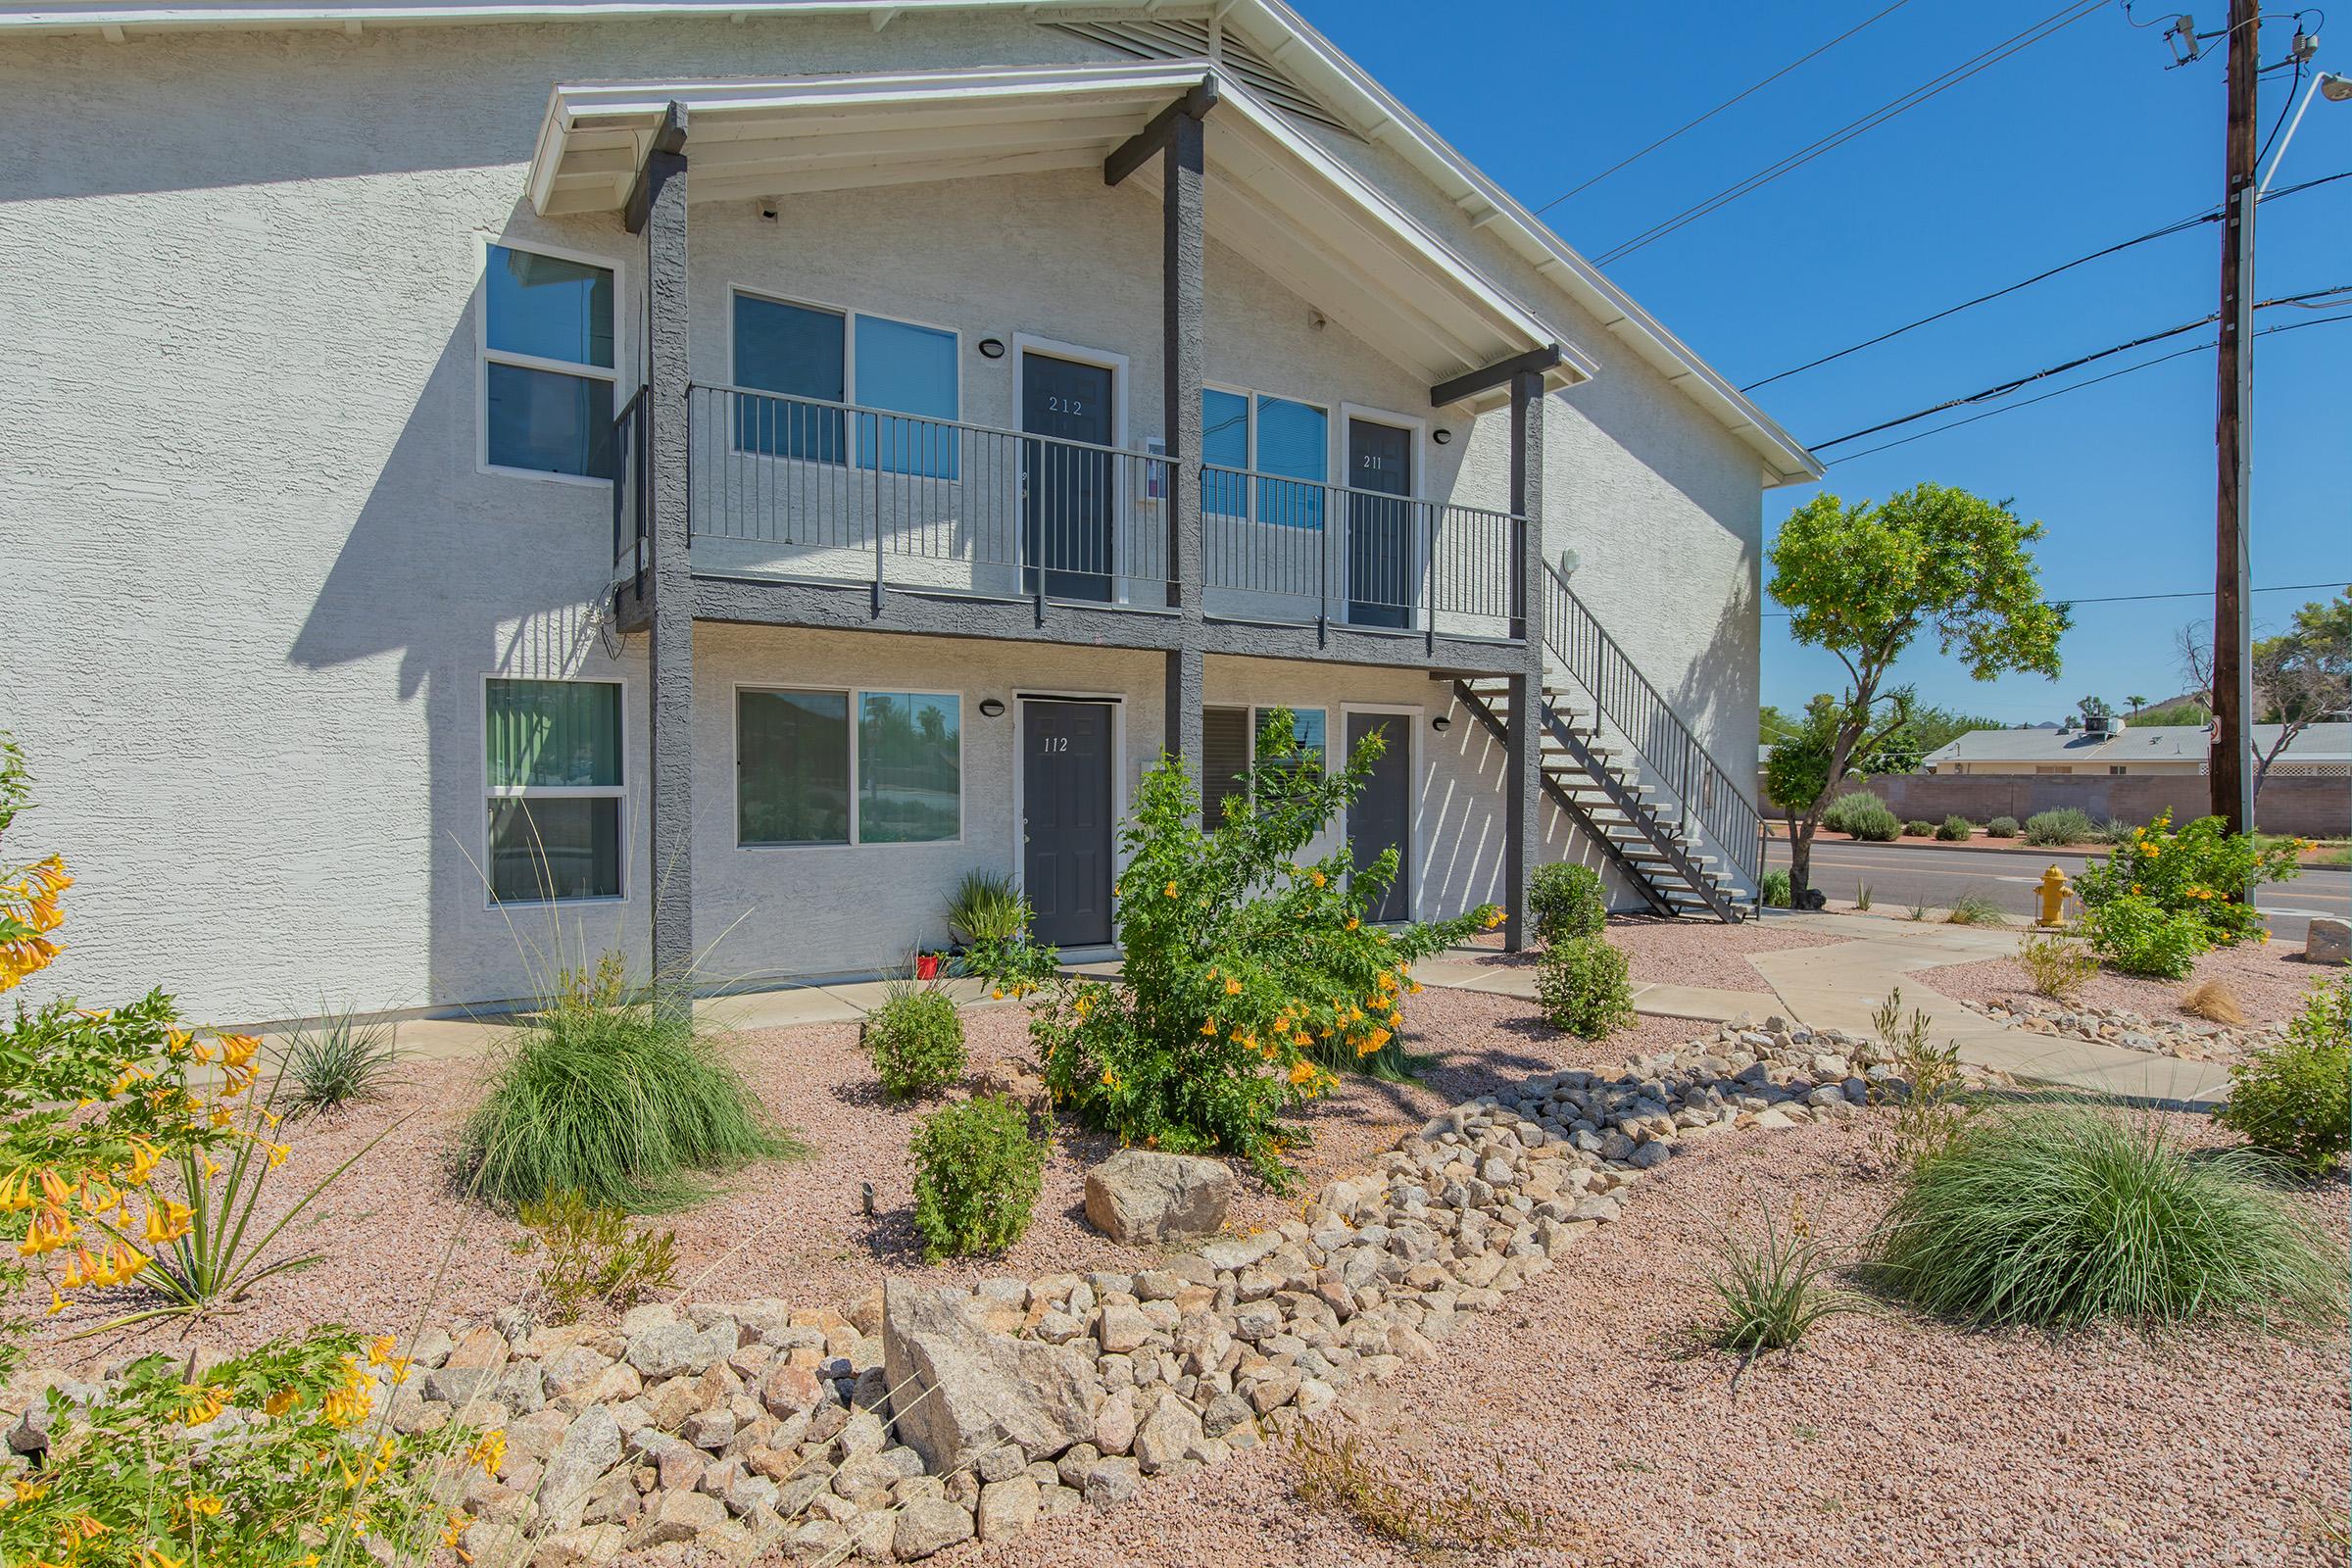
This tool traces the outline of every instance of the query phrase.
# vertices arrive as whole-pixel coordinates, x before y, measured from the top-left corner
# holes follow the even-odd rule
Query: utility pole
[[[2252,776],[2248,761],[2252,710],[2248,542],[2251,456],[2247,425],[2252,380],[2259,8],[2256,0],[2231,0],[2225,41],[2228,108],[2217,387],[2217,538],[2212,683],[2216,724],[2209,771],[2211,811],[2237,833],[2253,828]]]

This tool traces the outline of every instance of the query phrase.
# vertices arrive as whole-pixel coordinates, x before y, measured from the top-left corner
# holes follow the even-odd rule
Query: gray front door
[[[1034,909],[1032,932],[1040,941],[1067,948],[1101,946],[1111,941],[1113,728],[1110,703],[1054,699],[1023,699],[1023,889]]]
[[[1351,712],[1347,717],[1348,754],[1350,758],[1364,737],[1376,731],[1384,732],[1385,749],[1360,796],[1349,806],[1347,827],[1354,864],[1359,870],[1374,861],[1384,850],[1396,848],[1399,860],[1397,874],[1378,903],[1366,914],[1375,922],[1397,922],[1410,918],[1412,859],[1411,827],[1411,736],[1406,715]]]
[[[1024,442],[1024,592],[1036,593],[1042,568],[1044,592],[1052,598],[1107,601],[1113,597],[1112,509],[1115,501],[1113,458],[1106,449],[1114,436],[1112,369],[1026,350],[1022,359],[1022,430],[1054,440]]]
[[[1350,624],[1400,628],[1411,626],[1416,597],[1413,586],[1414,510],[1404,498],[1411,494],[1412,431],[1356,417],[1348,421],[1348,617]]]

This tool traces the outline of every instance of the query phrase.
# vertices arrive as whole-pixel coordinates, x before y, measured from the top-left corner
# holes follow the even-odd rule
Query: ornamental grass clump
[[[2097,829],[2086,813],[2076,808],[2061,808],[2031,814],[2025,821],[2022,836],[2025,844],[2044,847],[2073,845],[2093,842]]]
[[[804,1156],[806,1146],[775,1124],[685,1007],[667,1008],[626,986],[619,957],[608,954],[591,971],[564,971],[544,1007],[520,1026],[462,1135],[459,1159],[463,1180],[487,1200],[514,1206],[555,1191],[577,1190],[593,1204],[636,1212],[659,1212],[683,1206],[710,1192],[712,1178],[760,1158]]]
[[[1397,1076],[1408,1068],[1399,1038],[1406,998],[1420,990],[1409,964],[1503,918],[1491,904],[1452,920],[1384,927],[1368,918],[1398,872],[1393,848],[1359,867],[1345,843],[1312,862],[1298,859],[1361,791],[1386,742],[1378,730],[1363,738],[1342,771],[1327,775],[1320,749],[1300,744],[1287,710],[1266,715],[1246,789],[1228,799],[1221,820],[1202,829],[1200,796],[1177,760],[1164,758],[1146,773],[1121,836],[1125,861],[1115,906],[1123,965],[1117,982],[1063,978],[1032,1016],[1032,1038],[1055,1102],[1125,1142],[1175,1152],[1237,1153],[1278,1187],[1291,1181],[1283,1152],[1303,1136],[1284,1119],[1351,1070]]]
[[[2070,1102],[1982,1112],[1963,1125],[1944,1148],[1910,1171],[1888,1216],[1878,1275],[1891,1291],[1924,1309],[1981,1327],[2074,1328],[2108,1319],[2151,1327],[2218,1315],[2269,1326],[2325,1320],[2341,1305],[2344,1258],[2316,1223],[2272,1181],[2273,1163],[2243,1151],[2211,1152],[2182,1148],[2158,1115]]]
[[[990,1096],[943,1107],[923,1119],[910,1151],[915,1167],[913,1219],[926,1259],[1004,1250],[1026,1234],[1039,1194],[1048,1146],[1032,1133],[1027,1112],[1008,1097]]]
[[[13,1456],[0,1520],[0,1563],[153,1568],[211,1563],[250,1568],[424,1559],[436,1543],[454,1545],[471,1519],[450,1502],[466,1491],[461,1470],[504,1442],[455,1422],[430,1435],[388,1430],[375,1409],[409,1374],[396,1341],[322,1325],[210,1362],[183,1348],[136,1356],[71,1399],[61,1388],[10,1401],[14,1408],[45,1396],[45,1440]],[[161,990],[114,1008],[57,1000],[0,1021],[0,1293],[24,1300],[46,1294],[52,1316],[97,1293],[143,1294],[165,1270],[167,1250],[192,1234],[196,1213],[154,1178],[183,1156],[207,1163],[242,1150],[276,1158],[269,1118],[249,1108],[260,1040],[244,1035],[205,1035],[186,1026]],[[0,858],[0,993],[48,967],[59,954],[64,893],[74,881],[53,855],[26,864]],[[0,731],[0,837],[24,804],[28,783],[17,747]],[[22,1365],[26,1322],[0,1316],[0,1379]]]
[[[963,1022],[952,998],[942,988],[897,979],[887,987],[884,1003],[867,1013],[860,1027],[860,1044],[875,1063],[878,1082],[887,1098],[896,1102],[935,1093],[959,1080],[967,1066]]]
[[[2231,1066],[2230,1102],[2215,1115],[2218,1123],[2246,1137],[2256,1149],[2278,1157],[2308,1175],[2323,1175],[2343,1166],[2352,1148],[2352,976],[2314,989],[2281,1041]]]
[[[349,1010],[326,1013],[316,1026],[299,1030],[288,1043],[280,1061],[286,1118],[331,1113],[357,1102],[380,1098],[399,1058],[394,1026],[384,1022],[365,1022]]]

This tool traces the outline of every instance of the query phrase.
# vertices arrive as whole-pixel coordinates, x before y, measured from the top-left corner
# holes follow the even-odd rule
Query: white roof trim
[[[1492,231],[1762,458],[1766,484],[1802,483],[1822,477],[1823,466],[1806,449],[1514,198],[1490,179],[1281,0],[1216,0],[1188,10],[1210,10],[1366,137],[1396,151],[1462,206],[1479,227]],[[378,0],[371,4],[322,4],[310,0],[194,0],[179,5],[15,4],[0,0],[0,34],[94,32],[118,41],[129,32],[212,28],[246,29],[614,20],[855,15],[882,19],[932,12],[1012,9],[1034,16],[1070,11],[1160,10],[1166,0],[523,0],[468,4],[438,0]]]
[[[540,213],[611,211],[624,204],[651,137],[671,102],[687,110],[691,198],[717,200],[1047,169],[1100,169],[1102,159],[1212,70],[1203,60],[750,79],[564,83],[552,91],[528,176],[529,199]],[[1210,121],[1209,224],[1277,279],[1433,384],[1556,342],[1555,331],[1238,82],[1218,76],[1220,102]],[[1564,347],[1554,385],[1591,376],[1592,362]],[[1155,187],[1158,166],[1148,163],[1134,178]]]

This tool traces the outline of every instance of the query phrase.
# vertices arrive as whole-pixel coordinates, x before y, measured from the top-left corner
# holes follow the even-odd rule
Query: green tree
[[[1951,487],[1924,483],[1879,503],[1846,504],[1834,494],[1819,495],[1784,521],[1772,549],[1771,594],[1790,611],[1789,633],[1801,644],[1828,650],[1844,665],[1850,683],[1835,707],[1835,725],[1819,792],[1791,817],[1791,901],[1802,907],[1809,888],[1810,849],[1821,815],[1859,757],[1867,757],[1911,716],[1912,693],[1886,684],[1895,662],[1922,633],[1934,635],[1941,654],[1959,658],[1974,679],[1988,680],[2015,670],[2057,675],[2059,640],[2071,619],[2069,607],[2044,604],[2030,546],[2044,535],[2042,523],[2024,521],[2010,508]]]

